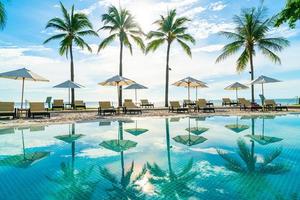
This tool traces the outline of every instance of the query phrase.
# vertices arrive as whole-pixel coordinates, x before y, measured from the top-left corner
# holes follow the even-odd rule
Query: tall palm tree
[[[263,55],[270,59],[272,62],[281,64],[280,58],[275,53],[283,50],[283,48],[289,45],[289,41],[282,37],[268,37],[269,32],[274,25],[276,17],[274,16],[266,19],[266,8],[262,7],[258,7],[260,8],[243,9],[240,15],[235,15],[233,19],[235,24],[235,28],[233,32],[224,31],[220,33],[222,35],[231,40],[231,42],[223,47],[221,55],[217,58],[216,62],[219,62],[229,57],[238,52],[242,51],[236,63],[236,70],[240,72],[244,71],[249,63],[250,66],[251,80],[254,80],[254,68],[253,59],[256,54],[257,49],[261,51]],[[254,102],[254,87],[252,84],[251,88],[252,102]]]
[[[62,55],[66,54],[67,59],[70,54],[70,63],[71,81],[74,81],[74,71],[73,50],[73,46],[77,46],[82,49],[87,48],[91,52],[93,52],[91,48],[82,37],[90,35],[93,36],[99,36],[94,30],[93,32],[93,27],[91,23],[86,15],[82,13],[78,13],[74,12],[74,4],[69,13],[61,2],[60,2],[62,14],[63,14],[63,18],[55,17],[48,21],[46,28],[53,28],[61,32],[52,36],[43,42],[45,44],[53,40],[60,40],[59,54]],[[71,91],[71,98],[73,107],[74,107],[75,97],[75,92],[73,88]]]
[[[101,42],[98,49],[98,52],[106,47],[116,39],[119,40],[120,44],[119,67],[119,75],[123,77],[123,47],[128,47],[132,55],[132,42],[129,40],[133,40],[142,51],[144,51],[145,47],[144,43],[141,37],[143,33],[140,27],[130,12],[126,9],[121,8],[117,9],[115,6],[111,6],[106,13],[102,15],[102,22],[104,22],[104,26],[98,30],[105,30],[109,31],[110,35]],[[118,103],[120,107],[122,104],[122,88],[120,85],[119,90],[119,96]]]
[[[169,63],[171,44],[175,41],[177,41],[183,49],[185,53],[191,57],[192,55],[190,48],[186,42],[190,42],[195,45],[195,39],[191,35],[186,33],[187,28],[186,23],[190,21],[187,17],[178,17],[175,9],[168,12],[167,16],[161,16],[160,19],[154,22],[157,26],[157,30],[148,32],[147,38],[151,40],[148,44],[146,49],[146,53],[157,50],[158,47],[162,45],[166,42],[167,44],[166,70],[165,95],[165,106],[168,107],[168,101],[169,79],[169,69],[170,71]]]
[[[7,19],[5,7],[2,1],[0,1],[0,28],[2,31],[5,26],[6,24],[6,19]]]

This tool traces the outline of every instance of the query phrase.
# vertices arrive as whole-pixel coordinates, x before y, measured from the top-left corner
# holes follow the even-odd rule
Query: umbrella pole
[[[196,87],[196,102],[198,98],[198,87]]]
[[[24,161],[26,159],[25,154],[25,144],[24,139],[23,128],[21,133],[22,137],[22,145],[23,151],[23,155]]]
[[[135,102],[137,105],[137,89],[135,89]]]
[[[190,84],[188,84],[188,100],[190,100]]]
[[[262,105],[264,105],[264,86],[262,82]]]
[[[71,89],[69,87],[68,92],[68,102],[70,105],[70,91]]]
[[[238,102],[238,89],[236,87],[236,99]]]
[[[21,102],[21,109],[23,109],[23,104],[24,92],[24,88],[25,78],[23,78],[22,81],[22,89]]]

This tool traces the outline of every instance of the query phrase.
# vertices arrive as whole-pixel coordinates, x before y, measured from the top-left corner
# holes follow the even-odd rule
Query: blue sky
[[[136,19],[145,31],[153,29],[152,23],[161,14],[165,14],[168,9],[176,8],[179,15],[185,15],[192,19],[189,32],[197,39],[197,44],[192,46],[193,58],[186,57],[176,43],[172,48],[170,65],[172,69],[170,73],[170,84],[187,76],[191,76],[208,83],[209,88],[198,91],[198,95],[208,99],[218,99],[225,96],[234,97],[234,93],[223,90],[224,87],[236,81],[244,83],[249,83],[249,75],[248,70],[238,75],[235,70],[236,55],[220,64],[215,64],[216,57],[220,54],[220,50],[227,41],[216,33],[222,30],[231,30],[233,26],[232,18],[234,14],[240,14],[240,9],[259,5],[260,0],[167,0],[163,1],[153,0],[121,0],[121,5],[127,8],[135,15]],[[33,101],[44,101],[47,95],[56,98],[67,98],[67,91],[53,88],[54,85],[69,79],[69,61],[57,53],[58,41],[43,46],[43,41],[56,32],[44,29],[48,20],[56,16],[61,16],[58,0],[27,0],[20,3],[14,0],[5,1],[8,18],[7,25],[4,30],[0,32],[0,72],[2,72],[25,67],[49,79],[50,83],[42,83],[26,82],[26,99]],[[77,91],[76,97],[88,101],[109,100],[116,101],[116,88],[97,86],[98,83],[118,73],[118,43],[114,43],[108,48],[96,55],[97,46],[108,33],[100,32],[100,38],[87,38],[88,43],[95,49],[93,54],[79,49],[75,49],[75,78],[77,82],[85,86],[85,88]],[[255,58],[255,75],[258,76],[262,74],[283,80],[283,82],[266,86],[266,98],[275,98],[294,97],[300,94],[293,86],[300,85],[300,69],[298,56],[300,39],[299,34],[299,28],[291,30],[285,25],[278,29],[272,30],[271,35],[284,36],[290,40],[291,45],[279,54],[282,59],[282,65],[275,65],[259,54]],[[163,46],[156,52],[145,56],[136,48],[132,57],[126,49],[124,61],[124,76],[134,80],[149,87],[149,90],[141,91],[139,96],[154,101],[162,101],[164,97],[165,57],[167,47]],[[62,0],[68,9],[74,3],[77,11],[87,13],[96,30],[101,27],[101,16],[110,4],[119,5],[119,0]],[[21,83],[13,80],[0,79],[0,100],[8,100],[19,101],[20,95]],[[277,13],[284,6],[285,0],[275,1],[265,0],[265,5],[269,10],[270,15]],[[170,99],[185,99],[187,95],[186,89],[170,86]],[[133,98],[133,91],[124,91],[125,98]],[[250,97],[250,91],[241,91],[241,96]],[[256,96],[261,91],[257,88]]]

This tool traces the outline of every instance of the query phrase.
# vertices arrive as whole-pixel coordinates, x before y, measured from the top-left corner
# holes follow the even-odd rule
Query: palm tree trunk
[[[73,56],[72,43],[70,46],[70,60],[71,64],[70,62],[71,77],[71,81],[74,81],[74,67]],[[71,102],[73,109],[75,105],[75,91],[73,87],[71,90]]]
[[[169,61],[170,47],[171,43],[169,42],[168,41],[167,51],[166,66],[166,76],[165,91],[165,107],[168,107],[168,99],[169,83]]]
[[[253,60],[253,56],[251,52],[250,54],[250,65],[251,77],[251,81],[255,80],[254,79],[254,71]],[[252,83],[251,88],[251,98],[253,104],[255,101],[254,86]]]
[[[119,63],[119,75],[122,76],[123,76],[122,62],[123,58],[123,43],[120,39],[120,55],[119,60],[120,58]],[[122,105],[122,86],[119,86],[118,102],[118,106],[121,107]]]
[[[170,140],[169,125],[169,121],[166,117],[165,121],[166,125],[166,139],[167,149],[168,165],[169,169],[169,173],[172,174],[171,158],[170,151],[170,147],[171,149],[170,144]]]

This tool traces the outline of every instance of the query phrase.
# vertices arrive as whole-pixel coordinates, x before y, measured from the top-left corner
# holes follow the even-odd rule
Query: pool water
[[[300,115],[247,117],[227,116],[180,118],[142,118],[118,121],[106,121],[46,126],[34,126],[0,129],[0,199],[123,199],[214,199],[300,199]]]

